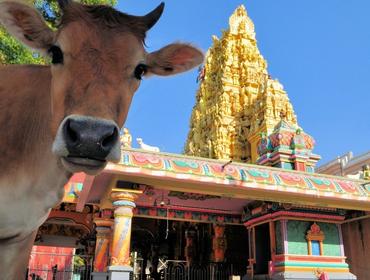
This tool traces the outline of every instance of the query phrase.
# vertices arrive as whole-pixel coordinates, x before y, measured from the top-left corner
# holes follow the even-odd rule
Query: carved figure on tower
[[[128,129],[123,127],[121,137],[120,135],[121,148],[131,148],[132,141],[132,137]]]

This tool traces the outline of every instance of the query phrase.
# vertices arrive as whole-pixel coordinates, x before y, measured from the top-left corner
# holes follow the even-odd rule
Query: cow
[[[62,14],[57,30],[50,29],[36,9],[20,1],[2,0],[0,4],[0,23],[9,33],[25,45],[50,57],[51,64],[46,66],[26,65],[0,66],[0,236],[0,278],[14,280],[24,279],[29,256],[38,227],[46,220],[51,208],[61,201],[64,191],[63,187],[74,173],[79,172],[95,175],[102,171],[108,162],[118,162],[120,158],[119,129],[124,124],[134,92],[138,89],[142,77],[152,75],[168,76],[186,71],[199,65],[203,60],[202,52],[189,44],[181,43],[173,43],[151,53],[146,53],[144,41],[146,33],[159,19],[164,9],[163,3],[145,16],[133,16],[118,11],[111,7],[100,5],[84,5],[68,0],[57,0]]]
[[[160,149],[159,148],[155,146],[151,146],[144,143],[142,139],[143,138],[136,138],[137,142],[139,145],[140,149],[146,150],[147,151],[156,152],[160,152]]]

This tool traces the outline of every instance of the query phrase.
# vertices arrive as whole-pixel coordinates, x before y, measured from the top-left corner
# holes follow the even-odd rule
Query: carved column
[[[195,229],[191,227],[185,231],[185,237],[186,241],[185,250],[185,256],[187,263],[188,266],[190,266],[194,263],[194,259],[196,256],[196,245],[195,243],[196,231]]]
[[[95,218],[96,230],[97,233],[96,238],[95,256],[94,263],[94,272],[106,272],[107,270],[109,259],[109,252],[111,240],[112,232],[113,221],[108,218]]]
[[[225,235],[225,225],[219,225],[216,224],[212,227],[214,227],[213,247],[213,251],[214,261],[217,262],[224,262],[225,258],[225,250],[226,252],[227,243]]]
[[[122,189],[112,189],[111,198],[113,202],[114,212],[114,219],[113,238],[111,246],[110,263],[109,271],[111,275],[111,279],[130,279],[129,276],[132,269],[130,262],[130,252],[131,230],[131,226],[133,214],[133,208],[136,206],[134,202],[136,195],[141,192]]]

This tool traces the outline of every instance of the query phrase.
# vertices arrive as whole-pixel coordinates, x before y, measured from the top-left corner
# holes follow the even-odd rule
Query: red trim
[[[92,218],[92,214],[88,214],[75,212],[68,212],[56,210],[52,210],[49,215],[47,221],[51,219],[56,219],[69,220],[73,221],[76,225],[81,225],[85,227],[89,232],[92,230],[93,225]]]

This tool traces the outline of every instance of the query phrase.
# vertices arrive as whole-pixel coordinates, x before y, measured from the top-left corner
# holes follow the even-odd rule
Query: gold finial
[[[234,12],[230,17],[229,22],[230,29],[230,33],[234,35],[239,34],[244,34],[248,36],[254,40],[255,38],[255,34],[254,25],[251,19],[248,17],[247,12],[244,6],[245,5],[240,5]]]

